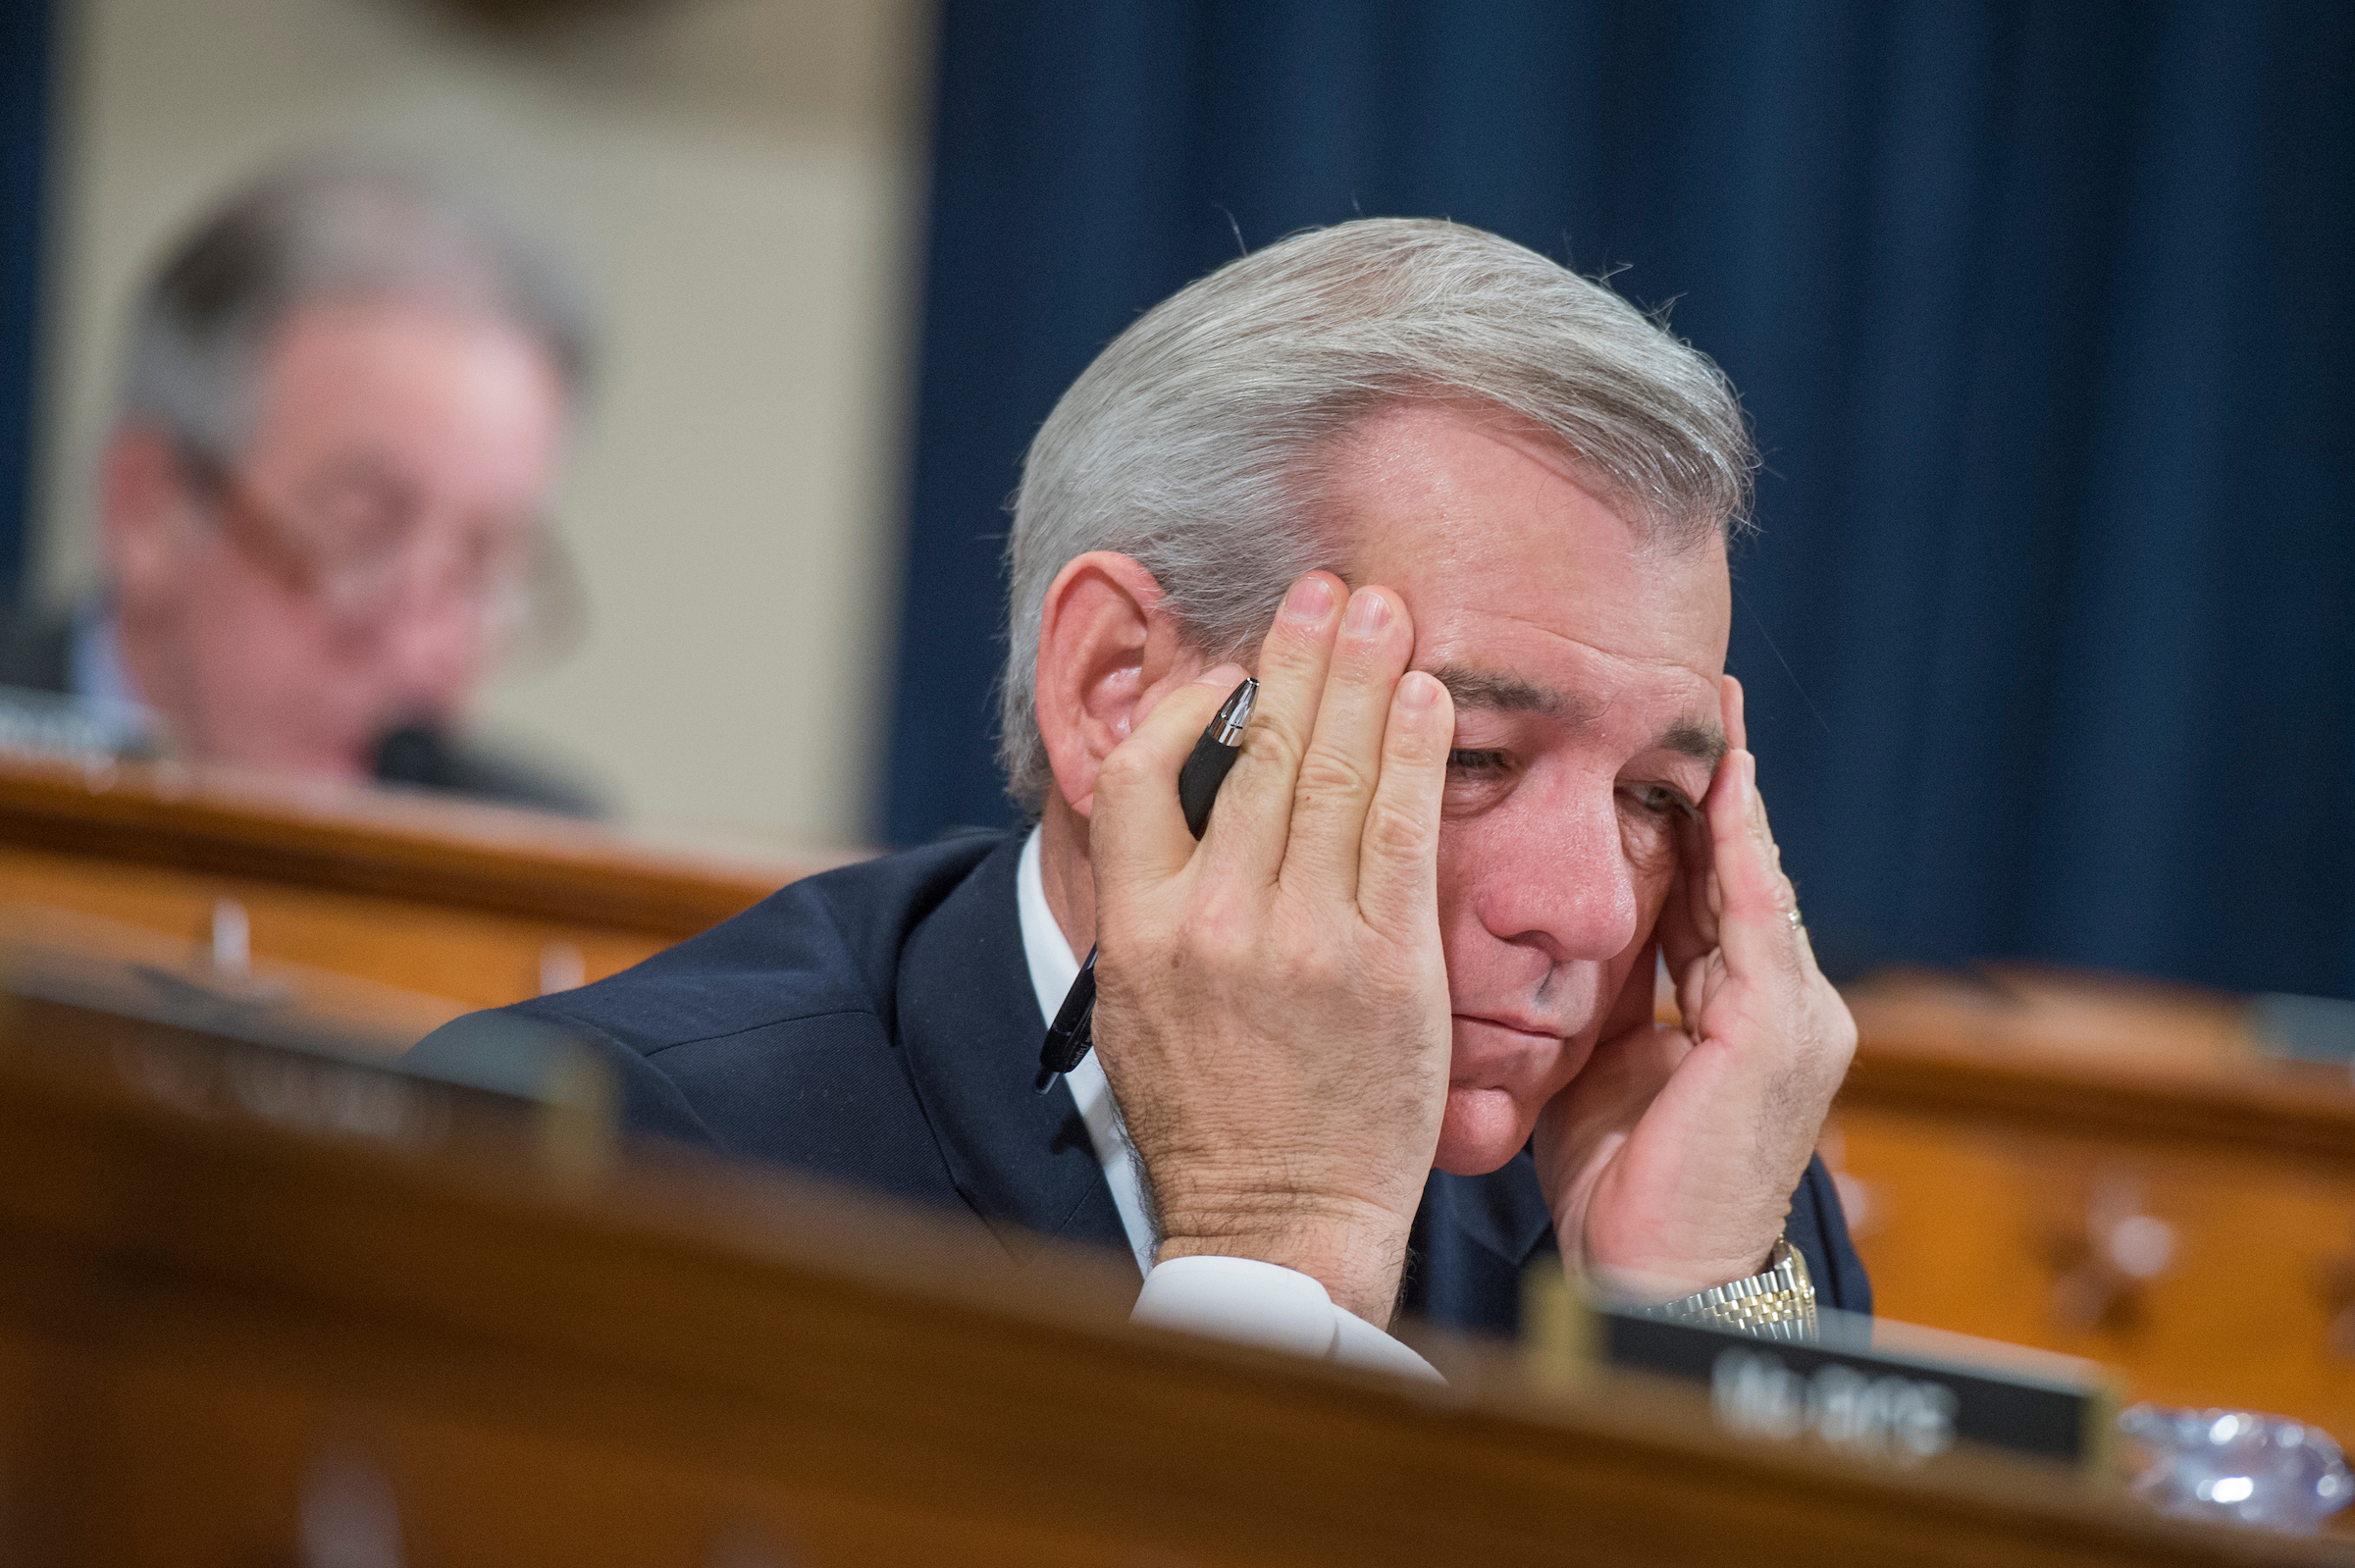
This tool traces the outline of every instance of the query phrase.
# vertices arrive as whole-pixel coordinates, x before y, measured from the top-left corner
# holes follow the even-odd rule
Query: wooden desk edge
[[[1977,1049],[1953,1037],[1867,1033],[1834,1106],[1938,1116],[2069,1135],[2101,1134],[2155,1144],[2223,1148],[2268,1160],[2285,1159],[2355,1170],[2355,1090],[2344,1071],[2315,1064],[2270,1063],[2246,1076],[2205,1076],[2194,1081],[2070,1057]]]
[[[608,827],[490,806],[346,787],[250,778],[155,764],[123,764],[87,769],[12,760],[0,765],[0,841],[28,848],[351,890],[548,919],[591,921],[682,939],[732,915],[798,877],[864,858],[849,851],[761,860],[699,856],[646,845]]]

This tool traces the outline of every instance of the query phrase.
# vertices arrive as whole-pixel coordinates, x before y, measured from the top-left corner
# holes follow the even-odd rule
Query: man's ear
[[[197,507],[182,464],[169,440],[148,426],[129,424],[119,427],[109,439],[99,461],[101,543],[106,579],[124,615],[149,619],[178,601]]]
[[[1083,818],[1091,813],[1094,783],[1101,763],[1169,689],[1191,679],[1204,666],[1201,656],[1185,646],[1174,618],[1162,610],[1163,591],[1150,572],[1132,557],[1110,551],[1091,551],[1068,562],[1048,590],[1042,609],[1035,674],[1035,713],[1060,796]]]

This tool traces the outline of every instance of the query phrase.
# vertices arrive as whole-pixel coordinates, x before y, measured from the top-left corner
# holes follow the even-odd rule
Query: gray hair
[[[1064,394],[1027,450],[1010,540],[1010,649],[1001,693],[1001,755],[1010,793],[1035,815],[1053,781],[1035,711],[1035,664],[1044,596],[1063,565],[1090,549],[1127,553],[1151,571],[1188,643],[1214,658],[1235,657],[1263,637],[1289,583],[1306,570],[1336,566],[1348,549],[1315,514],[1320,459],[1374,411],[1405,400],[1478,401],[1526,420],[1553,436],[1593,486],[1668,548],[1691,548],[1746,527],[1755,450],[1733,390],[1712,362],[1607,287],[1495,235],[1439,220],[1370,219],[1301,234],[1224,266],[1149,311],[1113,341]]]
[[[420,167],[332,159],[295,164],[266,176],[208,213],[162,261],[135,305],[118,417],[147,423],[214,462],[232,463],[251,432],[256,387],[268,340],[289,310],[315,300],[390,294],[428,301],[507,321],[543,345],[572,403],[585,394],[591,354],[589,310],[565,268],[487,205]]]

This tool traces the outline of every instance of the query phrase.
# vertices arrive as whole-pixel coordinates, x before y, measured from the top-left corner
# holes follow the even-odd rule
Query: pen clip
[[[1071,1072],[1092,1048],[1092,1014],[1096,996],[1095,971],[1098,951],[1092,947],[1046,1034],[1040,1056],[1040,1071],[1035,1085],[1038,1093],[1046,1093],[1056,1075]]]
[[[1218,745],[1230,748],[1239,748],[1242,735],[1254,706],[1259,684],[1255,677],[1246,677],[1234,690],[1222,706],[1214,719],[1210,732]]]

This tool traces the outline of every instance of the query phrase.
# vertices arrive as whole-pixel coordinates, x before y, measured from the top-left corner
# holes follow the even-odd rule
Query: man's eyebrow
[[[1727,737],[1717,725],[1687,719],[1677,721],[1662,732],[1655,743],[1659,748],[1691,757],[1707,764],[1713,769],[1729,749]]]
[[[1450,664],[1430,671],[1447,689],[1456,708],[1510,712],[1536,712],[1568,724],[1586,723],[1596,716],[1596,706],[1584,698],[1514,675]],[[1694,719],[1679,719],[1662,731],[1654,743],[1657,748],[1693,758],[1714,767],[1729,748],[1724,732],[1715,724]]]
[[[1512,675],[1450,664],[1429,671],[1448,692],[1455,707],[1496,711],[1536,712],[1568,723],[1581,723],[1595,716],[1593,705],[1573,695]]]

